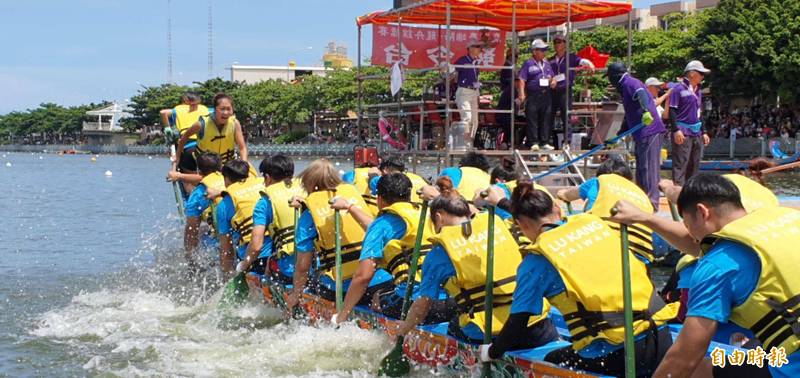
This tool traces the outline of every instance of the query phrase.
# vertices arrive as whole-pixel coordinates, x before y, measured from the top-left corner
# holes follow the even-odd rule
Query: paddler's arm
[[[287,301],[287,306],[290,312],[299,302],[305,289],[308,279],[308,275],[314,256],[314,243],[318,235],[311,214],[308,210],[304,210],[300,216],[296,229],[295,239],[296,257],[295,268],[293,278],[293,288]],[[292,203],[292,207],[301,207],[300,197],[295,196]]]
[[[308,279],[308,274],[314,253],[312,252],[305,252],[297,251],[296,256],[295,268],[293,278],[293,287],[291,292],[287,301],[287,307],[290,312],[298,303],[305,289]]]
[[[232,240],[231,220],[233,216],[233,204],[230,197],[224,197],[217,206],[215,212],[215,218],[217,221],[220,245],[220,267],[224,275],[228,278],[235,270],[235,255]]]
[[[683,187],[675,185],[673,181],[668,179],[663,179],[659,181],[659,188],[664,194],[669,203],[676,204],[680,193]]]
[[[192,257],[194,251],[199,243],[198,234],[199,227],[201,222],[200,217],[191,216],[187,216],[184,234],[184,255],[186,259],[188,264],[192,265],[194,261]]]
[[[242,128],[238,120],[235,120],[235,127],[234,136],[235,142],[238,146],[239,154],[241,160],[248,161],[248,152],[246,142],[244,138]]]
[[[580,195],[580,188],[577,186],[573,187],[558,190],[556,194],[557,198],[565,202],[570,202],[575,201],[581,198]]]
[[[701,317],[691,316],[684,321],[682,329],[676,341],[667,352],[653,376],[657,378],[677,377],[704,376],[711,376],[711,364],[704,357],[709,344],[717,329],[717,321]],[[704,370],[701,372],[695,371],[699,368]]]
[[[699,244],[691,237],[683,223],[660,217],[654,214],[645,213],[635,206],[626,201],[622,200],[614,204],[618,211],[616,215],[609,217],[611,221],[627,224],[641,224],[652,229],[656,233],[662,237],[670,244],[682,252],[698,257],[701,251]]]
[[[253,225],[251,240],[247,249],[245,259],[237,265],[237,271],[246,272],[251,267],[253,262],[257,260],[263,245],[264,240],[265,226],[261,225]]]
[[[194,173],[185,173],[174,171],[170,171],[167,176],[167,180],[171,182],[178,181],[193,184],[197,184],[201,182],[203,177],[202,175]],[[176,154],[177,157],[177,151]]]
[[[162,123],[165,128],[171,126],[170,120],[170,116],[172,115],[173,110],[171,109],[162,109],[159,113],[161,117]]]
[[[331,208],[346,211],[352,216],[361,227],[362,229],[366,230],[373,221],[374,219],[371,214],[368,213],[357,206],[355,206],[344,198],[336,198],[332,204],[331,203]]]
[[[192,125],[189,129],[182,133],[177,143],[175,160],[172,165],[174,166],[180,162],[180,158],[184,148],[190,137],[196,134],[200,131],[201,127],[200,122],[196,122],[196,123]]]
[[[347,320],[351,311],[359,302],[366,292],[370,282],[374,275],[377,265],[374,259],[369,258],[361,260],[357,269],[352,279],[343,302],[343,306],[340,312],[336,314],[336,323],[338,324]]]
[[[421,296],[416,300],[413,303],[410,308],[405,320],[401,322],[397,330],[397,335],[405,335],[424,320],[431,308],[431,298]]]
[[[398,330],[398,335],[404,335],[425,319],[431,307],[431,300],[439,298],[439,294],[444,286],[445,282],[456,275],[455,268],[443,246],[436,244],[426,256],[422,268],[422,278],[419,287],[419,298],[415,300],[410,309],[405,320],[401,324]]]

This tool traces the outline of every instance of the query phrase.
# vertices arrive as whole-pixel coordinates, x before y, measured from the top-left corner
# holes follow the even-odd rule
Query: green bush
[[[278,144],[285,144],[294,142],[303,138],[307,136],[309,132],[303,131],[292,131],[287,133],[282,134],[273,140],[273,143]]]

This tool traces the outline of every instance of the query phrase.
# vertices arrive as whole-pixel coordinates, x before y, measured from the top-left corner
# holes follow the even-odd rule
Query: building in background
[[[321,67],[295,66],[293,62],[289,62],[289,65],[283,66],[268,66],[246,65],[232,65],[230,68],[231,74],[230,81],[237,81],[252,84],[273,79],[291,82],[303,77],[312,75],[319,76],[326,76],[329,71],[333,68]]]
[[[323,64],[325,68],[344,69],[348,69],[352,68],[353,64],[352,60],[347,55],[347,47],[344,45],[337,46],[335,42],[332,41],[327,44],[326,52],[323,56]]]

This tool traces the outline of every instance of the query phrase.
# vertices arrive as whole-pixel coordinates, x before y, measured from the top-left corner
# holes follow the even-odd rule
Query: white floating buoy
[[[6,165],[6,167],[10,167],[13,165],[9,162],[7,162]]]
[[[43,156],[39,156],[39,159],[42,160],[43,160]]]
[[[108,170],[106,171],[105,172],[105,176],[109,176],[108,177],[112,176],[113,172],[112,174],[112,171]]]
[[[96,157],[91,157],[90,161],[92,162],[96,162],[97,158],[96,160]]]
[[[152,159],[152,156],[148,156],[148,159]]]

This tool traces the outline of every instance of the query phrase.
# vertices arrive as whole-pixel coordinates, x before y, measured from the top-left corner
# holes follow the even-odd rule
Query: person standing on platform
[[[549,143],[551,131],[552,92],[556,85],[556,80],[552,67],[545,58],[548,46],[542,39],[537,39],[532,42],[533,56],[525,62],[520,70],[518,84],[520,95],[520,100],[525,103],[525,114],[527,121],[525,147],[535,151],[539,150],[539,143],[544,143],[543,150],[551,150],[555,149]]]
[[[625,122],[628,129],[644,124],[644,127],[633,133],[635,144],[636,172],[636,182],[640,188],[646,192],[655,209],[659,209],[659,190],[658,185],[660,178],[660,157],[663,138],[666,129],[658,113],[653,97],[642,82],[628,73],[624,63],[616,62],[608,66],[607,71],[608,79],[616,88],[621,97],[625,112]]]
[[[552,105],[551,120],[551,124],[555,125],[555,120],[556,112],[560,110],[560,116],[562,123],[564,139],[561,144],[568,144],[570,140],[571,136],[568,113],[572,106],[572,90],[575,79],[575,72],[569,72],[569,87],[567,84],[567,68],[571,69],[580,66],[594,70],[595,66],[590,60],[582,58],[572,53],[567,54],[566,47],[566,38],[560,34],[555,36],[553,42],[555,54],[550,60],[557,84],[554,93]],[[555,132],[553,138],[555,145],[558,146],[557,134]]]
[[[666,89],[665,83],[654,77],[649,77],[645,82],[645,84],[652,97],[653,97],[658,110],[659,118],[663,119],[663,115],[665,107],[664,105],[669,106],[669,102],[668,100],[671,93],[671,88],[667,89],[662,95],[661,93],[662,89]]]
[[[473,140],[478,128],[479,120],[479,105],[478,101],[480,93],[481,84],[479,80],[479,57],[482,52],[484,42],[474,39],[469,41],[467,48],[467,54],[459,58],[454,64],[462,66],[471,66],[456,68],[456,75],[457,89],[455,95],[455,101],[458,108],[461,120],[466,126],[464,139],[468,148],[473,144]]]
[[[673,87],[669,100],[669,106],[665,111],[669,120],[672,137],[672,145],[673,165],[672,171],[673,181],[678,185],[682,185],[690,178],[698,173],[704,147],[710,143],[710,138],[706,133],[704,126],[701,120],[702,102],[702,97],[700,84],[705,76],[710,70],[706,69],[700,61],[694,60],[686,64],[684,78]]]

